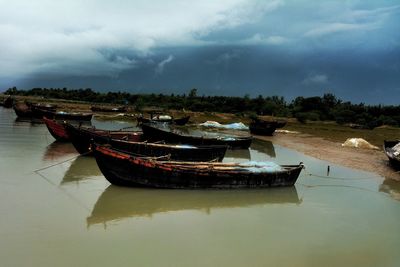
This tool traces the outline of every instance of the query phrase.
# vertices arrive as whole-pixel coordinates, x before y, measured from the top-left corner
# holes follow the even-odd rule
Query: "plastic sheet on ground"
[[[225,129],[242,130],[247,130],[250,128],[241,122],[228,124],[221,124],[215,121],[207,121],[198,125],[206,127],[211,127]]]
[[[344,147],[351,147],[367,149],[374,149],[378,150],[379,148],[371,144],[365,140],[361,138],[349,138],[341,145]]]

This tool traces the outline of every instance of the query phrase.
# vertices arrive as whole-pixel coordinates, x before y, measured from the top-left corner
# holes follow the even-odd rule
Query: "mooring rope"
[[[64,163],[75,159],[79,157],[80,156],[84,156],[92,152],[93,151],[88,151],[88,152],[81,154],[79,154],[73,157],[57,163],[41,168],[33,171],[33,172],[37,173],[46,169],[48,169]]]
[[[323,175],[314,174],[310,172],[308,172],[305,168],[304,170],[305,174],[309,176],[313,176],[319,178],[329,179],[334,180],[342,180],[346,181],[347,179],[348,181],[355,180],[364,180],[377,179],[378,177],[379,176],[369,177],[360,177],[354,178],[338,177],[326,175],[327,176]]]

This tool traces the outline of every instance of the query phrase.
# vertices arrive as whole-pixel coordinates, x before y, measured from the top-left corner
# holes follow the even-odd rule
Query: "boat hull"
[[[197,168],[177,169],[172,165],[160,162],[133,157],[126,154],[117,152],[112,149],[100,146],[94,146],[94,154],[99,168],[105,177],[110,183],[121,186],[145,187],[179,189],[187,189],[216,188],[220,189],[237,188],[264,188],[290,186],[294,185],[304,165],[285,166],[285,170],[271,173],[265,172],[249,172],[241,171],[229,172],[214,168],[209,168],[200,170]]]
[[[51,135],[58,141],[62,141],[66,142],[69,141],[69,137],[63,124],[56,122],[58,121],[48,119],[45,117],[43,117],[43,120],[46,125],[47,128]]]
[[[146,138],[151,141],[164,141],[172,143],[177,143],[195,145],[226,145],[231,148],[241,148],[245,149],[249,148],[252,142],[252,137],[244,137],[228,139],[206,138],[194,136],[186,135],[181,135],[173,132],[160,129],[150,124],[143,124],[142,126],[143,132]]]
[[[392,147],[393,147],[400,142],[400,140],[385,140],[384,143],[383,148],[387,157],[388,157],[390,165],[394,168],[398,170],[400,170],[400,156],[396,157],[393,153]]]

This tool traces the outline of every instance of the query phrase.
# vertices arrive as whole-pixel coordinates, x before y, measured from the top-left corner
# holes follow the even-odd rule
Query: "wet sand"
[[[389,166],[388,159],[382,150],[376,150],[342,147],[340,143],[326,140],[322,138],[306,134],[276,133],[272,136],[254,136],[259,139],[271,141],[276,144],[292,149],[296,150],[307,155],[323,160],[349,167],[361,170],[377,173],[383,177],[395,180],[400,181],[400,172],[397,172]]]

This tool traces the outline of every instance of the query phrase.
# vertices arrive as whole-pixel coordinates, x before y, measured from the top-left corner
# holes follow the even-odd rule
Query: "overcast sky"
[[[200,94],[229,95],[282,95],[289,99],[300,95],[309,96],[332,92],[344,99],[358,102],[400,104],[400,1],[382,1],[355,0],[343,1],[267,0],[206,0],[198,1],[180,0],[160,1],[121,0],[107,1],[48,0],[6,1],[0,0],[0,91],[16,85],[20,88],[47,87],[92,88],[96,90],[124,90],[132,92],[183,93],[196,86]]]

